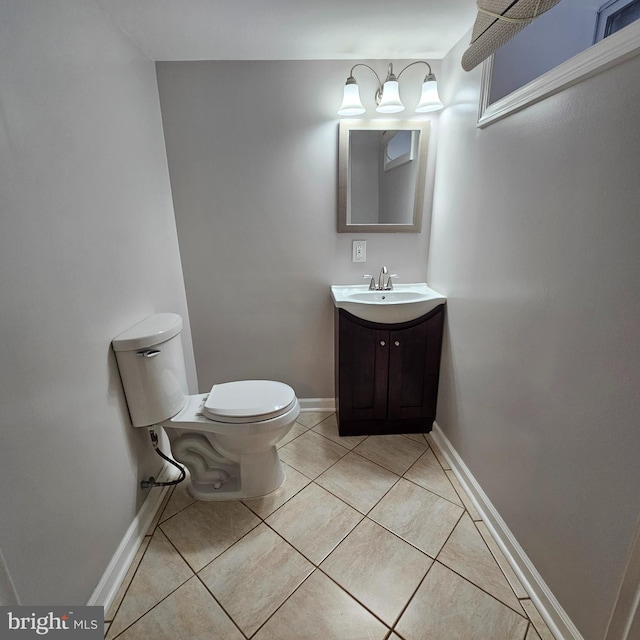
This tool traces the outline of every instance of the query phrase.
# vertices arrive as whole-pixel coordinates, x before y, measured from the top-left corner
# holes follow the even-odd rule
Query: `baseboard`
[[[485,523],[530,597],[536,606],[551,631],[558,640],[585,640],[557,600],[500,515],[453,446],[444,434],[438,424],[434,422],[431,436],[440,449],[454,473],[469,495]]]
[[[640,638],[640,519],[639,519],[629,554],[624,574],[604,640],[636,640]]]
[[[335,411],[335,398],[313,398],[299,399],[302,412],[323,411]]]
[[[20,601],[7,566],[1,549],[0,550],[0,606],[11,606],[20,605]]]
[[[106,612],[113,600],[154,518],[166,494],[170,487],[157,487],[150,490],[149,493],[124,536],[98,584],[86,605],[103,606]],[[165,462],[156,477],[158,481],[166,481],[173,478],[175,467]]]

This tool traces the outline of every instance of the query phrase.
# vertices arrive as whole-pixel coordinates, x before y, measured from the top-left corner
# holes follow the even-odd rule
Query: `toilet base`
[[[180,435],[172,441],[171,445],[174,458],[186,466],[189,471],[190,478],[187,492],[196,499],[205,501],[234,500],[264,496],[279,488],[285,480],[285,474],[276,447],[272,446],[262,451],[241,454],[233,456],[217,449],[205,434],[192,432]]]
[[[278,462],[279,471],[277,479],[270,487],[262,487],[253,491],[248,490],[240,485],[237,478],[230,479],[223,487],[216,489],[213,485],[194,482],[190,480],[186,490],[195,500],[210,501],[229,501],[233,500],[258,498],[269,494],[278,489],[285,481],[286,475],[282,465]]]

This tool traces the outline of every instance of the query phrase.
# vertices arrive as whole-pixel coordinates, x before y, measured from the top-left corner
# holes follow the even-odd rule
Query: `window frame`
[[[597,14],[594,38],[594,44],[615,33],[617,33],[617,31],[607,33],[607,29],[609,25],[609,19],[625,9],[628,5],[639,4],[640,0],[610,0],[600,7]]]
[[[508,95],[493,103],[488,103],[490,92],[493,59],[493,55],[483,63],[477,128],[483,128],[547,97],[555,94],[602,71],[640,54],[640,20],[638,20],[598,42]]]

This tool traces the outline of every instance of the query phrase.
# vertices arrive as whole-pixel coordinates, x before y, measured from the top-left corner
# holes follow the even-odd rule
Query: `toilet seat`
[[[257,422],[267,420],[282,415],[291,409],[296,404],[296,398],[294,390],[286,384],[280,382],[267,380],[246,380],[213,385],[202,409],[204,416],[213,421],[228,423],[236,423]]]

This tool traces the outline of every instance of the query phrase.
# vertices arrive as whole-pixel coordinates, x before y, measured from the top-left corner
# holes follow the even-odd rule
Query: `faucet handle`
[[[398,278],[400,274],[391,274],[389,275],[388,275],[386,288],[389,290],[393,290],[393,285],[392,278]]]
[[[361,277],[364,278],[369,278],[370,280],[369,286],[369,290],[376,290],[377,288],[375,282],[375,280],[373,276],[369,274],[365,274]]]

